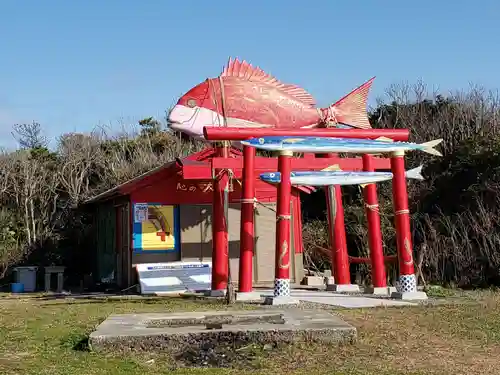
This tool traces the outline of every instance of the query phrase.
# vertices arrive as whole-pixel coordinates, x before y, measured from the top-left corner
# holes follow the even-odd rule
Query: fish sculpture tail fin
[[[420,166],[407,171],[406,172],[406,176],[409,180],[410,179],[424,180],[424,178],[422,174],[421,174],[423,166],[421,164]]]
[[[337,124],[343,124],[351,127],[365,129],[370,129],[371,127],[368,117],[367,108],[367,104],[368,94],[375,77],[374,77],[369,80],[327,108],[322,109],[323,116],[326,123],[331,121]]]
[[[444,139],[437,139],[431,141],[420,144],[421,147],[422,145],[422,151],[433,155],[442,156],[441,152],[437,151],[439,150],[434,149],[434,147],[440,144],[443,140]]]

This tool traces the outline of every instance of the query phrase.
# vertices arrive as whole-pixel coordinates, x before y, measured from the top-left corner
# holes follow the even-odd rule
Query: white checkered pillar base
[[[398,288],[400,293],[406,293],[417,292],[417,280],[415,274],[410,274],[412,275],[400,275],[399,278],[399,283]]]
[[[290,297],[290,279],[275,279],[274,286],[274,296],[277,297]]]

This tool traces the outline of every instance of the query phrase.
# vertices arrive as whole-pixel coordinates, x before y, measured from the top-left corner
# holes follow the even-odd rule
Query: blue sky
[[[494,0],[472,1],[421,0],[417,2],[388,0],[373,1],[295,0],[212,1],[126,0],[2,0],[0,4],[0,145],[12,147],[11,126],[17,122],[40,121],[50,139],[64,132],[85,132],[102,123],[114,127],[136,123],[141,118],[149,116],[163,117],[165,111],[183,93],[206,78],[216,76],[229,56],[238,56],[264,69],[284,81],[301,85],[313,94],[320,105],[327,105],[373,75],[377,76],[371,96],[372,101],[383,94],[386,87],[392,83],[421,80],[444,91],[467,88],[470,82],[496,89],[500,87],[500,78],[498,38],[500,34],[500,2]]]

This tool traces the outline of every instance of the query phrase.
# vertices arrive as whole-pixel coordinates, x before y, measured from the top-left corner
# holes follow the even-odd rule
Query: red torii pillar
[[[252,292],[253,274],[253,258],[255,241],[254,238],[254,213],[255,195],[254,174],[256,149],[252,147],[243,146],[243,165],[242,188],[241,211],[240,238],[239,280],[237,299],[245,299],[245,295]]]
[[[224,190],[228,188],[229,180],[229,174],[223,169],[216,169],[214,172],[215,176],[213,193],[212,226],[212,239],[213,243],[212,256],[212,272],[211,289],[210,294],[213,296],[224,296],[227,288],[228,276],[228,223],[226,222],[224,206]],[[215,156],[228,158],[228,149],[224,146],[215,146]]]
[[[412,300],[421,299],[427,299],[426,292],[418,292],[417,287],[417,281],[414,269],[414,260],[413,255],[411,226],[409,213],[404,156],[404,151],[392,152],[391,159],[391,169],[393,174],[393,178],[392,182],[393,186],[393,200],[397,241],[397,246],[399,265],[399,283],[398,292],[392,294],[393,297]]]
[[[334,278],[334,284],[327,284],[327,291],[346,292],[355,292],[359,291],[359,286],[351,283],[349,261],[345,228],[344,210],[342,200],[342,193],[341,186],[338,185],[334,186],[329,186],[325,189],[327,209],[328,232],[331,255],[331,265]],[[333,157],[337,155],[330,153],[328,154],[317,154],[316,157]]]
[[[363,192],[368,229],[368,236],[373,287],[366,290],[370,293],[387,295],[389,291],[387,287],[386,272],[383,250],[382,233],[381,229],[379,208],[376,183],[366,185],[363,189]],[[373,156],[365,153],[362,157],[363,161],[363,167],[364,171],[371,172],[375,171],[373,160]]]
[[[291,298],[290,273],[291,259],[290,261],[291,235],[291,208],[290,204],[291,198],[291,182],[290,178],[291,170],[291,159],[294,153],[290,151],[281,151],[278,157],[278,170],[281,176],[281,180],[278,186],[277,206],[276,215],[276,237],[274,297],[266,297],[265,304],[272,304],[279,305],[298,302]]]

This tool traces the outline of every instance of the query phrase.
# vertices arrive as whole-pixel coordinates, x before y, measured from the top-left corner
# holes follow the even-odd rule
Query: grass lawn
[[[341,347],[314,345],[307,345],[279,348],[272,351],[260,352],[255,360],[255,368],[215,369],[173,369],[171,359],[157,355],[142,355],[122,357],[97,355],[86,350],[84,345],[79,345],[99,323],[112,313],[195,310],[227,308],[223,306],[179,299],[118,301],[114,300],[44,300],[40,298],[13,299],[6,296],[0,296],[0,374],[52,374],[138,374],[142,375],[161,374],[386,374],[499,374],[500,363],[500,293],[484,292],[466,295],[460,298],[470,303],[406,308],[384,308],[360,310],[337,310],[346,320],[358,328],[359,341],[356,345]]]

